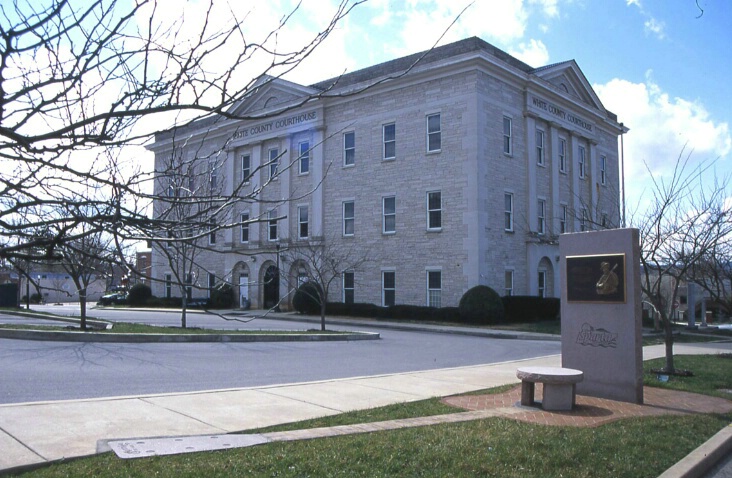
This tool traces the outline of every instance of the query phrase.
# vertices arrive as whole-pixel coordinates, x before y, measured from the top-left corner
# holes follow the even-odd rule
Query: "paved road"
[[[560,343],[548,341],[505,340],[457,335],[375,329],[381,333],[382,339],[377,341],[314,343],[261,343],[107,344],[0,340],[0,403],[70,399],[196,391],[259,386],[396,373],[495,363],[556,354],[560,353]],[[267,319],[266,328],[311,328],[313,324],[303,324]],[[114,311],[146,320],[153,316],[141,313]],[[175,320],[176,315],[161,313],[170,320]]]

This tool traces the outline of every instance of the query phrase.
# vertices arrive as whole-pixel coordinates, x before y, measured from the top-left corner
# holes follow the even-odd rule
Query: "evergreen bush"
[[[293,307],[299,314],[314,315],[320,315],[321,297],[322,295],[320,286],[314,282],[308,281],[301,285],[295,292],[292,302]]]
[[[129,291],[127,297],[127,303],[132,306],[139,306],[146,305],[148,301],[152,298],[152,293],[151,289],[147,284],[139,283],[132,286]]]
[[[212,309],[226,309],[233,308],[235,305],[234,289],[229,283],[223,283],[215,286],[211,291],[209,302],[209,307]]]
[[[503,322],[505,315],[503,302],[497,292],[488,286],[478,285],[468,290],[461,298],[459,304],[459,313],[463,321],[473,324],[488,325]]]

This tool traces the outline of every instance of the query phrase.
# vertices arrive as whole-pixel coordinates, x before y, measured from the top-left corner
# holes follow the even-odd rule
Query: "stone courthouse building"
[[[363,252],[370,261],[345,273],[331,289],[329,300],[392,304],[455,306],[465,291],[479,283],[494,288],[499,294],[560,296],[558,236],[562,234],[619,225],[619,177],[618,138],[625,130],[614,114],[606,110],[574,60],[533,68],[480,39],[468,39],[349,73],[338,79],[307,86],[277,79],[263,83],[233,108],[239,113],[261,119],[205,121],[158,135],[153,145],[158,173],[176,150],[193,157],[204,153],[219,159],[208,165],[209,181],[220,186],[222,195],[247,194],[260,187],[259,201],[241,201],[215,223],[243,224],[211,234],[206,245],[223,253],[200,252],[192,296],[205,296],[208,287],[222,280],[233,284],[255,308],[288,303],[292,284],[305,275],[308,265],[288,258],[296,248],[316,244]],[[155,296],[176,295],[168,263],[154,247],[152,272]]]

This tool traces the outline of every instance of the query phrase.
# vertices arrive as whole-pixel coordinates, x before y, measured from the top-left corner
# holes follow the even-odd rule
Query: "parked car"
[[[103,305],[101,306],[122,304],[126,303],[127,295],[126,293],[113,293],[102,296],[97,303],[97,305]]]

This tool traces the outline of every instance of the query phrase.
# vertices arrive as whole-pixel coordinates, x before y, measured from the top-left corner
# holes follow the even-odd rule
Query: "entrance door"
[[[275,266],[271,266],[265,271],[264,282],[264,291],[263,304],[265,309],[269,309],[276,306],[279,301],[279,272]]]
[[[240,308],[246,309],[250,303],[249,298],[249,279],[248,274],[240,274],[239,285]]]

